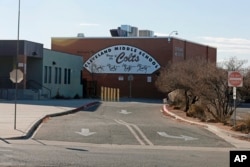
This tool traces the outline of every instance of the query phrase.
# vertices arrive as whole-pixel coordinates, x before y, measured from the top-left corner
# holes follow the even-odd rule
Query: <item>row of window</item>
[[[184,49],[181,47],[175,47],[175,56],[182,56],[183,58],[184,54]]]
[[[52,67],[50,66],[44,66],[44,83],[52,84],[51,83],[53,82],[55,84],[62,84],[62,68],[60,67],[54,67],[54,74],[52,77]],[[64,84],[70,84],[71,76],[71,69],[67,68],[64,68],[64,74],[63,72],[64,78]]]

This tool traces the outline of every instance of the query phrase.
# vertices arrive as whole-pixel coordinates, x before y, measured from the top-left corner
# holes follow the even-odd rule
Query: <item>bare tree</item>
[[[245,102],[250,102],[250,71],[249,69],[245,69],[243,75],[243,87],[241,87],[236,90],[238,90],[237,94],[239,91],[240,99],[245,100]]]
[[[189,60],[169,65],[163,69],[162,69],[158,78],[156,82],[156,86],[158,87],[160,91],[168,93],[177,89],[181,89],[184,90],[185,101],[186,103],[185,111],[188,111],[190,104],[192,104],[196,102],[198,98],[193,93],[195,89],[193,85],[197,85],[201,77],[200,70],[205,62],[199,59],[197,59],[197,61],[192,60]]]
[[[229,71],[236,71],[243,70],[243,66],[247,63],[247,60],[240,60],[236,57],[230,57],[229,60],[223,62],[218,65],[225,69]]]
[[[211,113],[215,119],[221,122],[227,122],[229,118],[230,118],[234,111],[231,104],[230,87],[228,87],[227,76],[227,71],[210,64],[208,64],[202,68],[202,69],[205,75],[203,75],[195,92],[196,95],[200,97],[205,105],[204,106],[206,107],[207,111]]]
[[[160,74],[156,82],[156,86],[163,92],[168,92],[172,91],[176,89],[182,89],[185,91],[186,101],[186,105],[189,106],[190,104],[194,103],[199,99],[205,107],[207,111],[211,113],[215,119],[221,122],[225,122],[232,114],[233,112],[232,108],[230,104],[230,96],[229,94],[230,90],[227,84],[227,71],[221,68],[217,68],[215,64],[199,59],[194,59],[192,60],[187,60],[179,63],[173,64],[161,70]],[[190,94],[186,93],[191,92],[191,100],[190,98]],[[186,111],[190,108],[188,106]]]

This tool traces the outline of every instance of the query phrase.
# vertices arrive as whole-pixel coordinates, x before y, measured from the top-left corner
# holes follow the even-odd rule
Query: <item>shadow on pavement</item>
[[[149,103],[162,104],[163,102],[163,100],[161,99],[154,99],[140,98],[120,98],[120,102],[134,102],[145,103]]]
[[[79,107],[92,102],[96,101],[100,101],[100,99],[50,99],[46,100],[17,100],[17,105],[19,104],[28,105],[32,105],[49,106],[53,106],[68,107],[72,107],[74,108]],[[0,105],[2,103],[13,104],[14,106],[15,101],[3,100],[5,101],[0,101]]]
[[[94,112],[99,108],[102,103],[95,103],[95,105],[85,108],[84,108],[78,111],[83,112]]]
[[[51,106],[70,107],[79,107],[92,102],[100,102],[102,101],[98,98],[87,98],[85,99],[57,99],[39,100],[17,100],[17,105],[19,104],[30,105],[34,105]],[[132,102],[147,103],[151,103],[162,104],[163,103],[162,99],[156,99],[138,98],[120,98],[120,102]],[[14,106],[15,101],[13,100],[2,100],[1,102],[0,100],[0,104],[2,103],[13,104]]]

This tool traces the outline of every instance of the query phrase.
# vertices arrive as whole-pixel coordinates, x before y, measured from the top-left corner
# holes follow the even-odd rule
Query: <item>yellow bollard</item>
[[[117,101],[119,102],[120,93],[120,89],[118,87],[117,89]]]
[[[119,101],[120,97],[120,90],[121,89],[117,88],[103,87],[102,85],[101,90],[101,100],[104,101]]]
[[[116,88],[114,88],[113,97],[115,102],[116,100],[117,102],[116,89]]]
[[[104,101],[108,100],[107,99],[107,89],[108,88],[104,87]]]
[[[107,91],[107,101],[110,101],[110,88],[108,86]]]
[[[113,101],[113,88],[110,88],[110,101]]]

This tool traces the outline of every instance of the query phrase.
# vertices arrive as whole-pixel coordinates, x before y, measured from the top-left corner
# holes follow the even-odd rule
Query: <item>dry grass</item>
[[[250,131],[250,116],[248,116],[244,121],[247,127],[249,133]]]
[[[197,118],[204,122],[206,120],[206,116],[204,111],[202,107],[198,105],[194,104],[192,105],[191,105],[187,113],[187,116]]]
[[[248,134],[249,132],[250,134],[250,116],[247,117],[243,120],[242,121],[238,121],[235,127],[232,128],[233,130]]]

